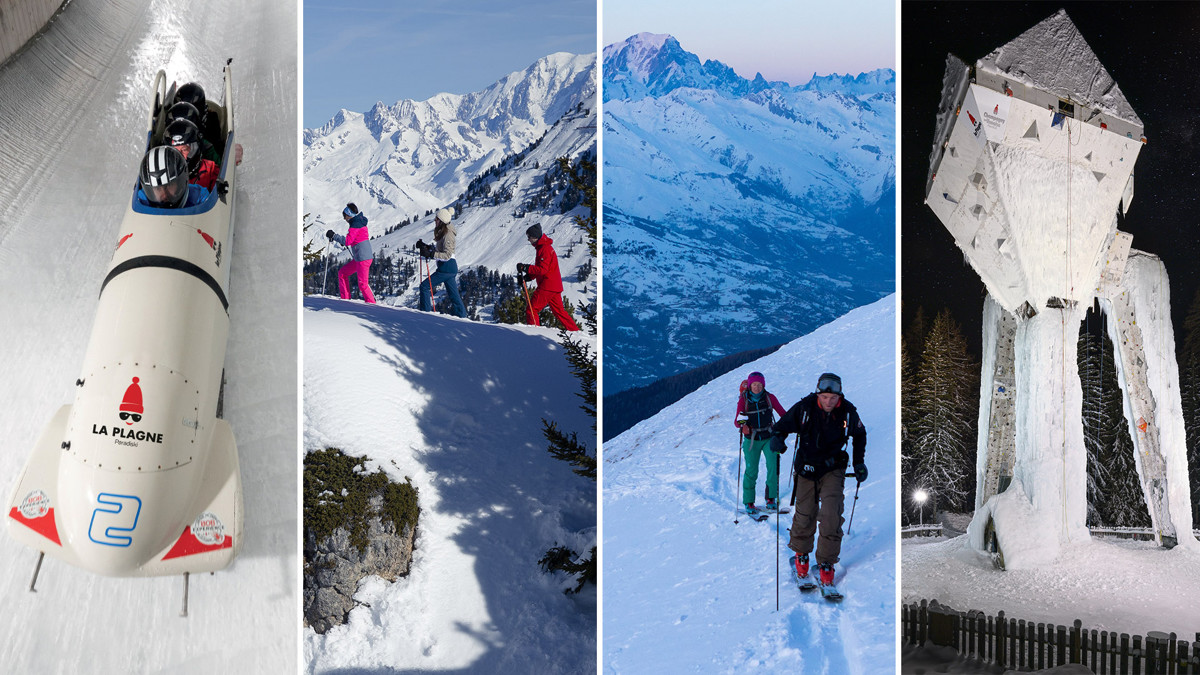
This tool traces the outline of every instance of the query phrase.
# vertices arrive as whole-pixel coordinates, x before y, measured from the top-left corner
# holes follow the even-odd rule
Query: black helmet
[[[164,134],[164,144],[170,145],[177,148],[184,156],[190,170],[194,170],[198,166],[201,159],[200,144],[201,135],[197,125],[185,119],[179,118],[167,125]]]
[[[200,114],[200,122],[196,123],[199,127],[206,117],[207,109],[205,94],[203,88],[197,83],[191,82],[183,85],[178,88],[175,94],[174,103],[182,102],[187,102],[193,105]]]
[[[176,119],[185,119],[192,122],[199,128],[203,121],[202,116],[195,106],[188,102],[184,101],[179,101],[171,106],[167,111],[166,120],[168,124]]]
[[[188,169],[186,160],[180,152],[172,147],[164,145],[153,148],[143,158],[139,173],[140,186],[151,206],[162,208],[178,208],[185,203],[188,193]]]
[[[840,377],[833,373],[824,373],[818,378],[817,393],[829,393],[842,394],[842,382]]]

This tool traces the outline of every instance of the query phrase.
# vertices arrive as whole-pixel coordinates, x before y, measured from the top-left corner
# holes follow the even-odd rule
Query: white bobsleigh
[[[160,209],[143,206],[133,197],[114,244],[116,249],[100,288],[96,314],[73,403],[62,407],[43,431],[9,501],[6,521],[13,538],[39,551],[95,573],[112,576],[153,576],[218,570],[227,567],[241,549],[243,532],[242,491],[237,450],[229,424],[218,416],[229,322],[228,307],[229,265],[235,195],[234,124],[231,77],[229,64],[225,65],[223,104],[208,101],[208,115],[218,115],[225,143],[219,184],[206,202],[189,208]],[[161,70],[155,77],[146,149],[160,139],[174,91]]]

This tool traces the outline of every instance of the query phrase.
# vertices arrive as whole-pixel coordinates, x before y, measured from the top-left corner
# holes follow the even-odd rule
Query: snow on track
[[[232,56],[238,141],[247,153],[238,173],[235,241],[233,247],[225,411],[238,443],[244,488],[246,544],[229,570],[191,579],[190,618],[178,618],[183,595],[181,578],[119,579],[100,577],[47,558],[34,595],[26,591],[37,554],[0,534],[0,601],[6,609],[0,659],[6,672],[295,673],[299,624],[296,475],[296,239],[296,6],[288,3],[215,1],[196,5],[173,0],[72,0],[46,32],[0,71],[0,287],[7,290],[1,302],[0,425],[6,437],[6,451],[0,454],[0,486],[7,497],[39,434],[59,406],[72,400],[100,287],[130,195],[144,143],[151,77],[161,67],[178,80],[197,79],[211,95],[220,96],[221,66]]]

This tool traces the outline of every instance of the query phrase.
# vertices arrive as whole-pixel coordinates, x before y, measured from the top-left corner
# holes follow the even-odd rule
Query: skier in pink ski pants
[[[347,221],[349,228],[348,234],[344,237],[328,230],[326,234],[328,239],[342,244],[350,250],[353,258],[338,269],[339,294],[342,299],[350,299],[348,280],[351,275],[357,274],[358,286],[364,301],[373,305],[376,301],[368,283],[368,275],[373,256],[367,226],[367,219],[358,209],[354,203],[348,203],[343,212],[343,218]]]

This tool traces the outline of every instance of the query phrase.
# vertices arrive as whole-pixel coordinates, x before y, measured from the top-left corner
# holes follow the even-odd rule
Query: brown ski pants
[[[836,564],[839,560],[842,535],[845,472],[841,469],[835,469],[814,480],[797,477],[795,486],[796,502],[790,533],[789,548],[802,556],[813,551],[815,534],[819,523],[820,535],[816,543],[816,563]]]

